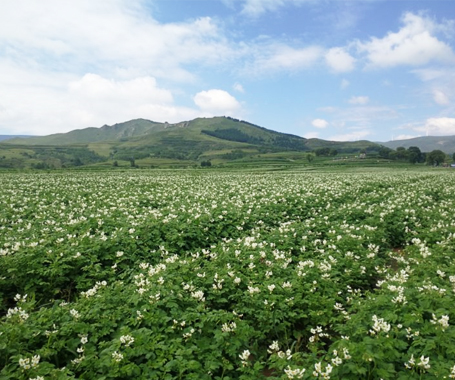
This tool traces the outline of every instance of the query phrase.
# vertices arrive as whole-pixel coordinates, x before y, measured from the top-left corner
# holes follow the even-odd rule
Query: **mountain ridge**
[[[262,127],[246,121],[226,116],[210,118],[201,118],[175,123],[162,123],[144,119],[136,119],[111,125],[104,125],[98,128],[92,127],[44,136],[35,136],[23,138],[15,138],[0,142],[0,167],[9,168],[21,167],[42,168],[60,168],[87,165],[112,165],[116,162],[130,162],[133,167],[138,161],[141,166],[153,166],[165,163],[169,165],[195,165],[210,161],[219,164],[235,161],[239,162],[268,160],[278,156],[282,163],[294,160],[305,160],[309,151],[319,156],[332,157],[366,153],[368,157],[375,157],[387,143],[376,143],[366,140],[342,142],[325,140],[314,138],[309,139],[288,133],[283,133]],[[443,150],[451,155],[455,148],[455,136],[451,137],[436,138],[438,150],[443,144]],[[419,146],[417,142],[427,141],[411,139],[408,146]],[[406,146],[408,140],[393,142],[398,146]],[[435,149],[420,148],[425,153]],[[446,140],[451,143],[442,144]]]
[[[157,122],[142,118],[135,119],[110,125],[106,124],[100,127],[92,127],[77,129],[64,133],[57,133],[43,136],[5,135],[0,135],[0,139],[2,143],[22,145],[59,145],[88,144],[129,140],[148,136],[148,135],[174,129],[189,127],[199,120],[206,120],[211,121],[215,124],[218,119],[225,119],[236,123],[240,123],[267,133],[300,141],[305,141],[306,151],[321,147],[342,148],[345,144],[368,145],[381,145],[393,149],[400,147],[408,148],[416,145],[422,152],[429,152],[438,148],[448,154],[455,152],[455,135],[443,136],[428,136],[382,142],[373,142],[366,140],[342,142],[313,138],[307,139],[298,135],[271,130],[246,121],[237,119],[227,116],[209,118],[198,118],[191,120],[174,123],[162,122]],[[212,132],[211,136],[226,140],[219,134]],[[230,129],[226,127],[222,129]]]
[[[417,146],[423,152],[429,152],[435,150],[440,150],[447,154],[451,154],[455,152],[455,135],[450,135],[448,136],[425,136],[401,140],[392,140],[392,141],[377,143],[388,148],[395,149],[399,147],[403,147],[407,149],[412,146]]]

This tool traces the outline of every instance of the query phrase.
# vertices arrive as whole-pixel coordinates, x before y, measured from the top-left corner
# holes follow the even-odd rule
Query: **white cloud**
[[[440,105],[447,105],[450,103],[449,100],[448,96],[442,91],[440,90],[433,90],[433,99],[435,102],[436,103]]]
[[[179,81],[194,80],[194,75],[185,68],[188,64],[197,63],[203,65],[208,65],[228,61],[240,51],[229,44],[213,20],[207,17],[181,23],[161,24],[149,16],[142,0],[115,0],[108,2],[85,0],[72,1],[44,0],[39,2],[29,1],[3,4],[0,16],[0,45],[5,44],[9,47],[9,54],[16,62],[37,66],[50,64],[61,70],[76,70],[85,65],[90,66],[93,73],[99,71],[106,75],[111,75],[116,70],[121,70],[125,73],[134,72],[134,76],[142,76],[147,73],[156,77]]]
[[[340,47],[336,47],[328,50],[325,56],[326,64],[335,72],[346,72],[354,70],[356,60],[350,54],[346,52],[346,50]]]
[[[244,0],[244,4],[243,6],[242,13],[252,16],[257,16],[263,13],[271,11],[275,11],[282,7],[288,5],[292,5],[296,6],[313,0]]]
[[[346,89],[350,84],[350,82],[348,80],[344,79],[342,79],[340,86],[341,89]]]
[[[383,80],[381,84],[382,84],[383,87],[390,87],[392,86],[392,82],[386,79],[384,80]]]
[[[394,136],[394,140],[405,140],[415,138],[420,136],[412,135],[405,134],[401,134],[397,136]]]
[[[318,108],[318,111],[330,113],[331,126],[338,128],[343,128],[347,126],[351,128],[354,127],[364,130],[370,130],[375,125],[379,126],[384,123],[384,120],[392,120],[398,118],[399,115],[395,109],[385,106],[369,106],[364,105],[360,106],[354,106],[345,108],[327,107]]]
[[[168,104],[173,102],[173,98],[170,91],[158,88],[154,77],[147,77],[137,78],[127,81],[117,81],[107,79],[95,74],[86,74],[82,79],[69,83],[70,94],[76,94],[91,103],[99,101],[98,100],[110,102],[118,102],[125,105],[141,103],[146,104],[154,103],[155,104]]]
[[[367,96],[354,96],[350,98],[348,102],[351,104],[356,105],[364,105],[369,103],[369,97]]]
[[[202,91],[196,94],[193,98],[195,103],[202,111],[211,115],[235,115],[239,112],[241,108],[241,104],[231,95],[227,92],[223,90],[216,89],[212,89],[207,91]]]
[[[322,119],[314,119],[311,124],[313,125],[311,126],[322,129],[326,128],[329,124],[326,120]]]
[[[442,69],[427,68],[425,69],[420,69],[412,70],[412,73],[416,74],[423,82],[432,81],[436,79],[439,79],[446,76],[447,72],[446,71]]]
[[[437,104],[445,107],[443,116],[448,115],[453,115],[455,111],[455,105],[453,101],[455,98],[455,70],[453,66],[447,67],[430,68],[415,70],[411,71],[423,82],[423,88],[421,92],[427,96],[431,96],[432,100]]]
[[[72,107],[68,112],[71,118],[86,126],[98,126],[106,123],[108,124],[138,118],[146,118],[161,121],[180,121],[187,116],[197,116],[197,111],[175,106],[172,94],[169,90],[158,88],[155,78],[149,77],[136,78],[131,80],[119,81],[104,78],[94,74],[87,74],[79,80],[69,83],[68,99]]]
[[[309,132],[305,134],[304,133],[303,137],[308,139],[317,138],[319,137],[319,132]]]
[[[323,49],[318,46],[313,46],[302,48],[294,48],[287,45],[272,43],[270,44],[256,47],[256,56],[251,66],[247,68],[247,72],[254,75],[263,74],[280,71],[298,71],[312,66],[322,57]]]
[[[455,56],[450,46],[438,39],[435,34],[442,31],[446,31],[451,26],[447,23],[437,24],[432,20],[424,16],[411,13],[406,13],[402,19],[403,27],[397,32],[390,32],[383,38],[372,37],[369,42],[358,42],[357,45],[358,50],[367,54],[367,59],[370,66],[377,67],[390,67],[402,65],[420,66],[434,61],[447,63],[451,62],[455,62]]]
[[[356,131],[343,134],[340,134],[329,137],[329,140],[334,141],[353,141],[362,140],[366,138],[368,136],[372,134],[369,130],[358,130],[360,131]]]
[[[108,2],[85,0],[72,1],[44,0],[39,2],[29,1],[2,4],[0,15],[0,109],[0,126],[7,128],[7,133],[49,134],[79,128],[99,126],[139,117],[149,118],[153,120],[175,122],[201,116],[201,109],[176,106],[172,92],[184,97],[187,91],[180,86],[196,83],[198,78],[194,66],[203,69],[207,66],[229,67],[228,63],[245,53],[242,47],[226,39],[223,32],[212,19],[205,17],[184,22],[162,24],[153,19],[143,0],[113,0]],[[158,86],[157,79],[167,87]]]
[[[7,125],[13,133],[46,135],[52,133],[63,132],[88,127],[98,127],[104,124],[112,124],[137,118],[145,118],[153,120],[174,122],[191,119],[200,115],[200,111],[175,105],[172,93],[168,90],[159,87],[154,77],[145,77],[128,80],[112,80],[93,74],[89,74],[67,81],[63,78],[49,74],[42,78],[36,73],[35,82],[31,85],[19,83],[14,86],[10,86],[8,94],[0,93],[0,124]],[[43,83],[47,78],[47,83],[58,83],[59,85],[50,86]],[[2,111],[2,105],[6,111]]]
[[[455,118],[443,117],[438,118],[431,118],[427,119],[424,125],[418,127],[412,128],[417,131],[423,132],[427,135],[434,136],[448,136],[455,135]]]
[[[238,83],[236,83],[233,85],[233,89],[238,92],[242,93],[246,92],[245,91],[242,85]]]

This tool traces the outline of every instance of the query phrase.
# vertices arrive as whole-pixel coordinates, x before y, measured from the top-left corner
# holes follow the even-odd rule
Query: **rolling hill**
[[[84,165],[106,161],[128,161],[135,162],[141,160],[150,164],[164,160],[189,164],[196,164],[203,160],[216,160],[220,162],[236,160],[255,155],[276,154],[283,152],[297,152],[304,153],[320,148],[328,148],[343,153],[355,153],[365,149],[379,149],[379,145],[367,141],[345,142],[336,142],[317,139],[307,139],[294,135],[277,132],[240,120],[229,117],[216,117],[212,118],[200,118],[173,124],[155,122],[143,119],[138,119],[110,126],[105,125],[100,128],[88,128],[46,136],[11,139],[0,143],[0,159],[4,150],[17,162],[29,160],[32,165],[65,166]]]
[[[423,152],[430,152],[434,150],[440,150],[448,154],[453,154],[455,151],[455,136],[427,136],[423,137],[419,137],[410,139],[384,142],[378,143],[389,148],[394,149],[401,147],[408,148],[412,146],[416,146]]]
[[[24,135],[0,135],[0,141],[4,141],[19,138],[23,138],[30,137],[32,136]]]

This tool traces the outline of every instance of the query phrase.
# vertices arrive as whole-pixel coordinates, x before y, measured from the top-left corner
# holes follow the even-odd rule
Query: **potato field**
[[[136,171],[126,172],[26,174],[0,174],[0,380],[97,379],[187,379],[191,380],[278,379],[455,379],[455,173],[442,171],[421,173],[404,172],[367,174],[253,173]]]

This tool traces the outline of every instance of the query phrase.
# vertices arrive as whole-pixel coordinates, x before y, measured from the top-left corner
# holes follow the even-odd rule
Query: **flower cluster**
[[[40,355],[35,355],[31,358],[23,358],[19,359],[19,366],[26,370],[37,367],[40,361]]]
[[[379,318],[375,315],[373,315],[372,319],[374,323],[372,329],[369,331],[371,335],[375,335],[380,333],[381,332],[387,333],[391,330],[391,325],[384,320],[383,318]]]
[[[128,347],[134,342],[134,338],[130,335],[122,335],[120,338],[120,342],[126,346],[127,347]]]

